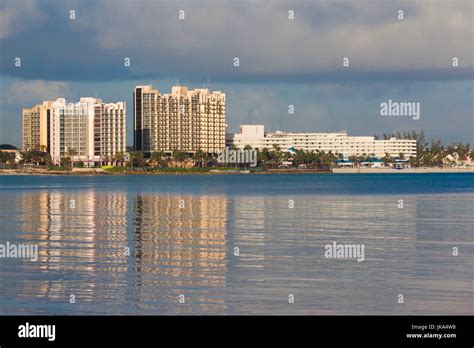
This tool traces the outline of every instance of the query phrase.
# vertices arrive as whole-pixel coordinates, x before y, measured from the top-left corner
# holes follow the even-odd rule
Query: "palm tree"
[[[62,159],[61,157],[60,164],[62,167],[66,167],[70,166],[70,164],[71,162],[69,157],[63,157]]]
[[[130,167],[135,166],[136,163],[140,168],[143,164],[143,161],[144,157],[143,152],[139,151],[131,151],[130,154]]]
[[[6,164],[10,163],[14,163],[15,159],[15,154],[10,152],[6,152],[0,151],[0,162]]]
[[[134,161],[137,156],[137,152],[135,151],[130,151],[129,154],[129,160],[130,168],[134,167],[133,166]]]
[[[206,158],[206,155],[202,150],[198,150],[193,156],[194,161],[200,164],[198,165],[202,167],[202,164],[205,158]]]
[[[270,154],[271,159],[272,159],[277,166],[279,166],[281,163],[282,154],[280,146],[276,145],[278,144],[273,144],[273,150]]]
[[[28,163],[29,159],[29,152],[27,151],[21,151],[20,154],[22,159],[21,162],[24,163]]]
[[[49,166],[52,164],[52,159],[50,154],[48,154],[50,153],[46,154],[43,158],[44,163]]]
[[[322,154],[321,159],[323,165],[327,165],[329,166],[333,164],[333,163],[337,158],[337,156],[330,151],[329,152]]]
[[[187,156],[188,155],[184,152],[183,151],[175,150],[172,155],[174,159],[178,162],[181,162],[185,160]]]
[[[305,153],[303,150],[297,149],[295,153],[293,157],[294,157],[294,163],[297,167],[300,165],[305,163],[306,161],[305,157]]]
[[[77,154],[77,151],[73,148],[67,148],[66,155],[67,153],[67,155],[70,159],[71,165],[71,169],[72,169],[74,165],[74,161],[73,157]]]
[[[160,161],[164,156],[165,158],[165,153],[161,151],[157,151],[159,152],[153,152],[151,156],[152,161],[156,164],[158,165]]]
[[[350,157],[349,155],[349,160],[353,163],[354,167],[358,166],[358,157],[355,155],[351,155]]]
[[[114,160],[116,161],[116,165],[117,165],[119,161],[123,161],[124,153],[122,152],[116,152],[114,156]]]
[[[390,164],[392,160],[389,153],[385,153],[385,155],[382,159],[382,160],[386,166],[389,162]]]

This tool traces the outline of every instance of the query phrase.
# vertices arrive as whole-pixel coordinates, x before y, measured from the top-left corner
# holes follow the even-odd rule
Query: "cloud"
[[[287,85],[283,86],[263,86],[257,87],[254,85],[231,85],[223,86],[222,90],[226,91],[227,97],[226,102],[228,106],[228,132],[238,131],[239,125],[246,124],[261,124],[265,125],[267,130],[283,130],[304,131],[310,129],[317,129],[323,122],[326,124],[329,117],[329,111],[327,106],[314,98],[310,99],[304,99],[304,93],[308,87],[294,89],[288,93],[288,89],[295,88]],[[293,106],[294,113],[290,115],[289,110],[289,105]]]
[[[58,98],[66,96],[71,92],[68,84],[61,81],[25,80],[13,80],[6,88],[6,94],[8,97],[8,104],[13,105],[23,105],[24,108],[36,103],[40,103],[45,100],[55,100]]]
[[[302,2],[303,6],[290,2],[267,2],[262,4],[250,2],[212,2],[207,6],[187,2],[174,6],[163,6],[163,2],[153,3],[145,1],[121,2],[103,1],[101,10],[94,13],[99,45],[104,48],[119,49],[142,49],[153,57],[158,54],[169,60],[173,55],[179,64],[209,69],[208,64],[232,75],[232,60],[236,55],[242,59],[237,73],[254,74],[316,74],[340,69],[343,57],[349,57],[355,70],[367,72],[386,71],[446,70],[451,67],[451,57],[461,55],[464,67],[472,67],[472,7],[471,1],[459,1],[454,5],[448,2],[434,1],[419,2],[416,6],[408,2],[400,2],[390,5],[370,1]],[[316,25],[318,20],[307,15],[308,7],[321,12],[335,21],[323,21],[321,26]],[[178,18],[178,8],[183,8],[188,16],[181,22]],[[353,15],[353,19],[339,19],[341,10]],[[296,18],[292,20],[288,19],[288,9],[294,9]],[[397,19],[399,9],[404,9],[404,20]],[[126,22],[135,24],[132,26],[119,26],[113,24]],[[110,20],[98,20],[105,12]]]
[[[49,99],[65,96],[75,100],[81,96],[91,95],[98,88],[100,96],[110,100],[126,100],[128,105],[128,120],[131,125],[131,90],[135,84],[153,82],[159,90],[170,91],[165,81],[185,83],[194,88],[208,80],[227,94],[230,131],[236,131],[239,124],[262,123],[269,129],[327,131],[346,129],[359,135],[411,129],[424,129],[431,136],[451,140],[472,140],[473,18],[473,0],[444,1],[440,0],[411,1],[335,0],[293,1],[279,0],[266,1],[170,0],[61,0],[52,1],[0,0],[0,79],[2,94],[0,98],[1,137],[13,142],[21,130],[21,108]],[[379,102],[389,99],[422,101],[422,118],[419,123],[381,118],[377,113]],[[14,57],[22,57],[22,68],[14,68]],[[459,57],[460,68],[452,68],[452,57]],[[350,67],[342,68],[342,57],[350,58]],[[289,117],[288,104],[295,104],[295,115]],[[69,10],[76,10],[76,20],[69,20]],[[131,57],[131,67],[124,67],[124,57]],[[240,67],[233,67],[233,57],[240,57]],[[179,10],[185,10],[185,20],[178,20]],[[399,9],[404,10],[404,20],[397,20]],[[295,20],[288,19],[288,10],[295,11]]]
[[[24,0],[10,1],[3,1],[3,8],[0,8],[0,39],[6,38],[11,35],[26,29],[32,29],[41,24],[45,16],[38,8],[35,0]]]
[[[29,30],[0,43],[12,54],[20,51],[31,64],[20,70],[2,63],[1,72],[26,78],[65,80],[70,79],[86,80],[158,78],[176,77],[203,81],[208,75],[215,81],[232,82],[303,82],[324,80],[403,79],[472,79],[473,60],[472,45],[472,0],[460,0],[455,2],[437,1],[408,2],[404,1],[383,2],[365,1],[272,1],[268,2],[203,0],[198,2],[137,0],[131,1],[100,0],[95,2],[57,1],[53,5],[41,2],[43,8],[47,6],[50,20],[37,30]],[[67,18],[68,9],[76,9],[76,20],[72,21]],[[459,57],[460,68],[452,68],[452,57]],[[343,69],[341,60],[345,57],[350,58],[350,66]],[[130,56],[132,67],[124,68],[123,59]],[[240,58],[240,65],[237,69],[232,64],[235,57]],[[295,20],[288,19],[288,10],[295,11]],[[404,20],[397,19],[399,9],[404,10]],[[178,14],[180,10],[185,11],[185,20],[179,20]],[[58,48],[51,54],[48,42]],[[38,38],[45,44],[41,46],[35,44]]]

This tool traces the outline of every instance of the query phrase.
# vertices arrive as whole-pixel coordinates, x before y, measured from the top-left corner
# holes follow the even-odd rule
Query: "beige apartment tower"
[[[22,137],[23,149],[27,150],[31,150],[35,149],[45,151],[49,148],[49,142],[50,140],[48,131],[49,127],[48,123],[50,118],[51,107],[52,101],[45,101],[41,104],[36,105],[31,108],[24,108],[22,111]]]
[[[176,150],[192,153],[200,150],[206,153],[216,153],[225,148],[226,119],[225,100],[225,94],[219,91],[209,91],[209,89],[198,89],[190,90],[183,86],[173,86],[171,94],[162,94],[149,85],[135,87],[133,94],[134,130],[134,147],[136,151],[142,151],[147,154],[160,151],[170,153]]]

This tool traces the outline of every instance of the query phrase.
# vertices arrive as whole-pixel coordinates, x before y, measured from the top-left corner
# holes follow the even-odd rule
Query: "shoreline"
[[[455,168],[423,167],[417,167],[415,168],[406,168],[402,169],[386,168],[333,168],[333,173],[336,174],[419,174],[442,173],[474,173],[474,168]]]
[[[450,168],[428,167],[397,169],[389,168],[333,168],[332,171],[326,171],[307,169],[278,169],[259,171],[237,170],[223,170],[211,169],[207,171],[190,170],[176,171],[159,170],[147,171],[121,171],[113,172],[107,171],[101,168],[92,169],[86,168],[75,168],[71,171],[62,171],[42,169],[0,169],[0,176],[4,175],[49,176],[59,175],[62,176],[113,176],[136,175],[237,175],[258,174],[262,175],[275,174],[414,174],[447,173],[474,173],[474,168]]]

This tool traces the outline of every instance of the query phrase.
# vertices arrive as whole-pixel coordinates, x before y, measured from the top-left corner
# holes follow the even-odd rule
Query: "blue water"
[[[102,176],[0,176],[0,244],[10,243],[38,245],[38,261],[18,258],[0,258],[0,314],[315,314],[473,314],[474,196],[474,174],[461,174],[330,174]],[[363,260],[325,258],[325,246],[334,242],[365,246],[365,256]],[[403,295],[403,303],[399,303],[399,295]]]
[[[248,195],[261,195],[312,194],[332,195],[397,194],[470,193],[474,192],[474,173],[434,173],[430,174],[303,174],[247,175],[179,175],[107,176],[8,176],[0,177],[0,190],[34,190],[45,189],[77,190],[92,188],[97,191],[124,190],[131,192],[148,191],[152,192],[169,193],[203,194],[211,190],[213,194]]]

